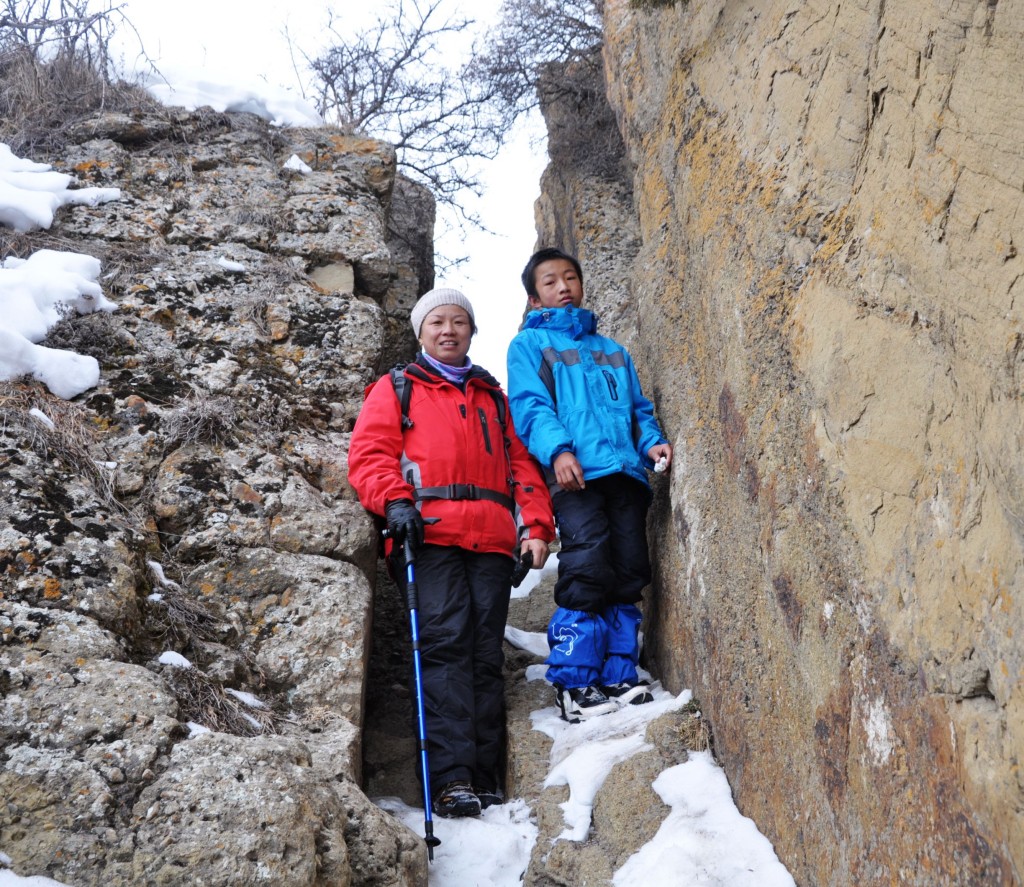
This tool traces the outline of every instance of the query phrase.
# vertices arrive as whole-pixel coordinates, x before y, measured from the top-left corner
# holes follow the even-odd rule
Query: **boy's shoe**
[[[504,803],[505,798],[503,792],[499,789],[475,789],[475,792],[480,802],[482,810],[494,805],[500,805]]]
[[[556,700],[562,718],[570,723],[577,723],[582,719],[587,719],[617,711],[618,705],[607,697],[598,686],[594,685],[582,688],[564,688],[555,684]]]
[[[653,702],[653,697],[648,682],[642,680],[635,683],[624,682],[600,687],[605,695],[620,706],[624,706],[630,704],[635,705]]]
[[[468,782],[454,781],[444,786],[432,803],[433,811],[436,815],[447,818],[476,816],[480,815],[482,807],[480,798],[475,794],[472,787]]]

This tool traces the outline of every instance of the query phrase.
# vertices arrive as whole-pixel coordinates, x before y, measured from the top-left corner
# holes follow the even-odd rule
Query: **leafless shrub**
[[[428,185],[438,200],[464,212],[457,200],[464,190],[479,191],[478,179],[469,169],[468,159],[494,157],[502,141],[501,121],[495,116],[490,83],[465,77],[463,71],[452,67],[444,50],[447,40],[466,31],[473,23],[463,17],[442,15],[443,0],[392,0],[374,26],[350,36],[343,33],[332,18],[327,28],[336,41],[317,57],[305,59],[314,78],[313,98],[324,119],[355,132],[366,132],[395,144],[401,168],[410,178]]]
[[[252,736],[277,733],[277,723],[282,719],[269,707],[253,707],[232,694],[218,682],[210,678],[194,667],[183,668],[167,666],[162,673],[176,694],[181,710],[181,719],[199,724],[212,730],[244,736]]]
[[[509,128],[522,113],[537,106],[539,101],[554,101],[559,97],[557,82],[543,74],[550,65],[573,66],[599,76],[603,69],[599,50],[603,42],[603,0],[505,0],[501,8],[501,18],[497,27],[491,31],[467,68],[467,76],[486,85],[501,110],[504,125]],[[576,88],[567,83],[566,88],[571,94]]]
[[[102,72],[112,69],[108,43],[113,33],[115,20],[123,19],[122,6],[88,0],[0,0],[0,50],[23,47],[32,57],[42,61],[62,55],[80,52],[98,70]]]
[[[172,447],[186,443],[199,442],[225,444],[236,438],[237,408],[234,399],[224,396],[214,396],[194,386],[182,405],[165,414],[164,425],[167,436],[167,446]]]
[[[588,57],[565,63],[551,62],[542,69],[537,88],[541,106],[547,122],[549,155],[554,162],[566,164],[581,173],[621,181],[626,152],[614,114],[606,97],[600,48],[596,46]]]
[[[0,0],[0,136],[17,153],[62,145],[62,130],[67,123],[100,110],[124,110],[156,104],[143,89],[119,79],[110,52],[110,40],[118,25],[130,25],[119,6],[108,0]]]
[[[440,203],[448,205],[472,223],[481,224],[464,209],[465,192],[479,193],[479,182],[467,160],[493,158],[520,115],[538,105],[541,74],[549,64],[596,65],[601,72],[600,54],[592,51],[601,46],[603,0],[504,0],[499,24],[474,46],[467,63],[452,67],[444,50],[452,38],[467,33],[473,22],[455,15],[444,17],[443,0],[392,0],[374,26],[351,36],[330,24],[334,44],[315,58],[303,56],[313,77],[312,98],[326,119],[350,130],[365,132],[396,144],[400,168],[409,178],[427,185]],[[553,99],[554,83],[547,84],[548,100]]]

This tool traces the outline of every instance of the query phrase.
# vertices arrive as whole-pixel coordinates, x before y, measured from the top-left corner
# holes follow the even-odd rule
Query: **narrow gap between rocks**
[[[409,618],[404,599],[385,569],[383,561],[379,561],[376,591],[374,597],[372,634],[364,713],[363,756],[363,789],[370,798],[397,797],[411,807],[422,807],[422,793],[418,779],[418,750],[411,692],[412,657]],[[546,681],[527,682],[525,671],[528,666],[542,661],[530,653],[517,649],[506,641],[504,645],[507,722],[516,747],[507,753],[521,758],[533,755],[533,750],[521,748],[525,742],[531,744],[514,725],[529,721],[531,711],[553,703]],[[545,632],[553,608],[551,583],[542,581],[529,595],[511,599],[508,624],[526,632]],[[511,781],[515,774],[508,773],[504,787],[509,798],[524,795]],[[542,749],[545,762],[550,739],[536,733],[536,745]]]

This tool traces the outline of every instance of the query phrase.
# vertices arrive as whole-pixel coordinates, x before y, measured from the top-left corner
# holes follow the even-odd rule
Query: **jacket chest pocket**
[[[613,401],[619,401],[618,390],[618,382],[612,372],[606,370],[602,370],[603,375],[610,399]]]

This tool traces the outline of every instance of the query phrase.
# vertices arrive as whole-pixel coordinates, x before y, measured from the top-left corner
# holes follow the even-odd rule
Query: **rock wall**
[[[742,810],[759,824],[800,884],[1014,884],[1024,875],[1022,665],[1024,558],[1022,419],[1021,213],[1024,177],[1024,1],[884,3],[693,0],[635,8],[626,0],[606,0],[606,88],[625,147],[631,187],[556,159],[537,210],[540,241],[560,240],[623,283],[629,307],[604,326],[629,341],[678,455],[668,486],[657,488],[651,540],[658,552],[658,571],[648,605],[650,664],[671,689],[691,685],[711,719],[717,750]],[[603,273],[588,281],[588,299],[603,311]],[[620,225],[625,194],[632,194],[632,218]],[[572,131],[555,113],[553,131]]]
[[[170,111],[157,115],[107,115],[78,124],[60,157],[40,157],[85,183],[120,187],[120,202],[62,210],[51,232],[2,236],[3,255],[26,256],[44,247],[87,253],[102,259],[104,293],[119,305],[116,313],[69,318],[53,328],[45,344],[94,355],[101,363],[101,385],[70,403],[26,382],[0,383],[0,845],[19,874],[44,874],[74,885],[395,885],[427,882],[423,841],[371,804],[360,790],[363,712],[377,546],[374,529],[346,480],[347,441],[366,384],[413,346],[407,312],[432,281],[433,200],[397,175],[392,147],[328,130],[275,130],[253,116]],[[293,154],[309,165],[308,173],[285,167]],[[33,408],[50,418],[53,429],[33,419]]]

